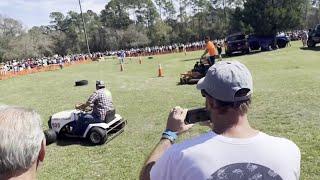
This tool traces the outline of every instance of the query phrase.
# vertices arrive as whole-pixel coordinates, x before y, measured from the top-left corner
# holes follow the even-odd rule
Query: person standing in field
[[[210,42],[210,37],[208,36],[206,37],[205,38],[206,47],[205,51],[201,57],[201,59],[204,58],[204,57],[208,52],[209,56],[209,60],[208,58],[209,63],[211,66],[215,64],[215,56],[218,55],[217,49],[216,48],[213,42],[211,40]]]
[[[221,62],[222,58],[222,47],[221,42],[218,42],[217,46],[218,56],[219,54],[219,59]]]
[[[3,64],[0,64],[0,76],[5,76],[6,69],[5,64],[1,65]]]
[[[125,60],[126,54],[124,50],[123,49],[120,53],[120,64],[124,64],[125,62]]]
[[[302,31],[301,38],[303,45],[303,47],[307,46],[308,34],[306,31]]]

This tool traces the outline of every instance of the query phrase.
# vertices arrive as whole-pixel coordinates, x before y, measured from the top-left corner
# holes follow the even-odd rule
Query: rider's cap
[[[233,102],[246,100],[250,99],[251,95],[253,92],[253,82],[251,74],[247,67],[241,63],[237,61],[222,61],[217,63],[210,67],[204,78],[200,79],[197,85],[197,89],[203,90],[211,96],[216,99],[222,101],[229,102]],[[238,91],[243,89],[247,89],[248,91],[245,96],[237,97],[235,96]]]
[[[105,87],[105,85],[104,81],[98,80],[96,82],[96,86],[101,87]]]

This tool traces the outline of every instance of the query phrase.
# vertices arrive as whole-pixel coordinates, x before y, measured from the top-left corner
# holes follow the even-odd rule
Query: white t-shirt
[[[229,138],[216,134],[211,131],[193,139],[185,141],[180,144],[176,144],[166,151],[162,157],[156,162],[151,171],[150,175],[152,180],[222,180],[246,180],[250,179],[254,180],[263,179],[271,180],[275,179],[280,180],[298,180],[300,175],[300,159],[301,157],[299,148],[291,141],[284,138],[274,137],[261,132],[254,137],[245,139]]]

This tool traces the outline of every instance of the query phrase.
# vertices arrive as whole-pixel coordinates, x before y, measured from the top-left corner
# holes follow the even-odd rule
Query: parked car
[[[289,42],[290,40],[290,38],[285,35],[280,35],[276,36],[276,43],[279,49],[280,48],[285,48]]]
[[[251,50],[259,50],[261,46],[260,43],[260,42],[256,36],[252,34],[251,33],[248,37],[248,41],[249,47]]]
[[[257,50],[262,49],[260,50],[265,51],[278,48],[285,48],[290,40],[287,36],[283,35],[279,35],[275,37],[271,35],[272,36],[260,36],[252,34],[248,36],[248,43],[251,50]],[[277,47],[275,47],[274,42],[275,39]]]
[[[308,37],[307,46],[310,47],[315,47],[316,45],[316,44],[320,43],[320,24],[319,24],[315,27],[317,28],[311,29],[309,30]]]
[[[234,53],[246,53],[246,54],[250,52],[249,50],[249,46],[246,35],[242,33],[235,33],[237,34],[232,34],[226,37],[225,42],[225,49],[226,55],[230,56],[231,55]]]

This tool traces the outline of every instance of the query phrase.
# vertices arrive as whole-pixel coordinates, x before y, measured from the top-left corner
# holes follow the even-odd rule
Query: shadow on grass
[[[314,51],[320,51],[320,46],[316,46],[318,47],[309,47],[311,48],[307,47],[300,47],[301,50],[305,50]]]
[[[197,84],[198,83],[190,84],[183,84],[179,82],[178,81],[176,85],[179,86],[192,86]]]
[[[225,54],[221,54],[222,58],[225,59],[226,59],[239,56],[246,55],[253,55],[258,53],[267,52],[269,51],[265,51],[255,50],[253,52],[252,50],[249,54],[239,53],[235,53],[231,55],[229,55],[229,56]],[[200,60],[200,58],[192,58],[190,59],[184,59],[180,61],[191,61]],[[216,60],[218,59],[220,58],[216,58]]]
[[[184,59],[180,61],[189,61],[200,60],[200,58],[192,58],[190,59]]]
[[[79,145],[89,147],[93,147],[98,145],[96,145],[91,143],[87,138],[75,137],[60,137],[56,142],[57,146],[64,146],[75,145]],[[105,145],[109,143],[112,140],[124,132],[124,127],[126,123],[127,125],[127,121],[122,121],[124,122],[120,123],[121,127],[121,129],[116,129],[120,127],[119,126],[115,126],[108,131],[110,133],[108,134],[107,135],[107,140],[102,144],[100,145]],[[123,123],[125,123],[123,127],[122,126]]]
[[[251,52],[247,54],[241,53],[236,53],[228,56],[225,54],[222,55],[222,58],[226,59],[234,57],[236,57],[244,55],[249,56],[262,53],[273,51],[282,49],[284,48],[278,48],[280,49],[269,50],[265,50],[263,51],[259,50],[255,50],[249,51]]]
[[[79,138],[63,138],[65,139],[60,139],[56,141],[57,146],[62,146],[77,145],[85,146],[89,147],[93,147],[96,145],[91,144],[87,139]]]
[[[181,82],[181,81],[176,83],[176,86],[180,86],[187,85],[189,86],[196,85],[200,79],[194,79],[194,81],[186,82]]]

